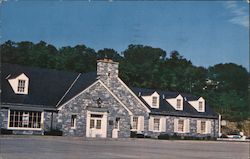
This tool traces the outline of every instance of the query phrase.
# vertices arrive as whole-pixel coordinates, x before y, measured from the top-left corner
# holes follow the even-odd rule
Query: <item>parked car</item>
[[[246,139],[246,135],[245,137],[242,132],[235,132],[237,133],[233,133],[227,134],[227,138],[232,139],[240,139],[245,140]]]

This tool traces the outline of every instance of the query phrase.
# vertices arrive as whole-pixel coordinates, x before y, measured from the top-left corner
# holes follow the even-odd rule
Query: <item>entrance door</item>
[[[106,113],[99,113],[89,112],[87,116],[87,121],[86,136],[89,137],[98,137],[105,138],[107,133],[107,117]]]

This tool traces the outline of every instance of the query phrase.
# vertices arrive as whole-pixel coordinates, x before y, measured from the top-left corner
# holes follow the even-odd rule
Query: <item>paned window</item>
[[[201,121],[201,133],[205,133],[206,131],[206,122],[205,121]]]
[[[159,131],[160,127],[160,119],[154,118],[154,130]]]
[[[182,119],[178,120],[178,131],[180,132],[184,132],[184,120],[180,120]]]
[[[132,128],[133,129],[137,130],[138,126],[138,117],[133,117]]]
[[[181,99],[177,99],[177,109],[181,109]]]
[[[14,110],[10,110],[10,116],[9,127],[12,128],[41,128],[41,112],[31,111],[24,111]]]
[[[200,101],[199,104],[199,109],[198,107],[199,111],[201,111],[203,110],[203,102]]]
[[[23,93],[25,89],[25,80],[18,80],[18,87],[17,91]]]
[[[158,98],[157,97],[153,97],[152,100],[152,106],[156,107],[157,106],[157,102]]]

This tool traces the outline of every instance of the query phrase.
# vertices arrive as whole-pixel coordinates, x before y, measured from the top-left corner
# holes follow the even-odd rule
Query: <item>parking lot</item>
[[[164,140],[142,139],[120,139],[116,140],[108,139],[91,139],[72,137],[59,137],[37,136],[0,136],[0,159],[249,159],[249,143],[212,141],[172,141]]]

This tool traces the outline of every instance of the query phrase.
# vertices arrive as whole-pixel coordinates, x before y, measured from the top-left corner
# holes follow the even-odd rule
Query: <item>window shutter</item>
[[[174,132],[178,132],[178,119],[174,119]]]
[[[196,130],[197,128],[197,133],[201,133],[201,120],[197,120],[197,125]]]
[[[190,119],[186,119],[185,122],[184,129],[185,127],[185,132],[190,132],[190,125],[189,127],[190,121],[189,123]]]
[[[153,122],[154,118],[152,117],[150,117],[149,120],[149,131],[153,131]]]
[[[166,119],[167,118],[163,117],[161,118],[160,119],[160,123],[161,127],[160,131],[162,132],[166,132]]]
[[[207,134],[211,133],[211,121],[206,121],[206,133],[209,133]]]
[[[139,120],[138,118],[139,122],[139,131],[144,131],[144,116],[139,116]]]

